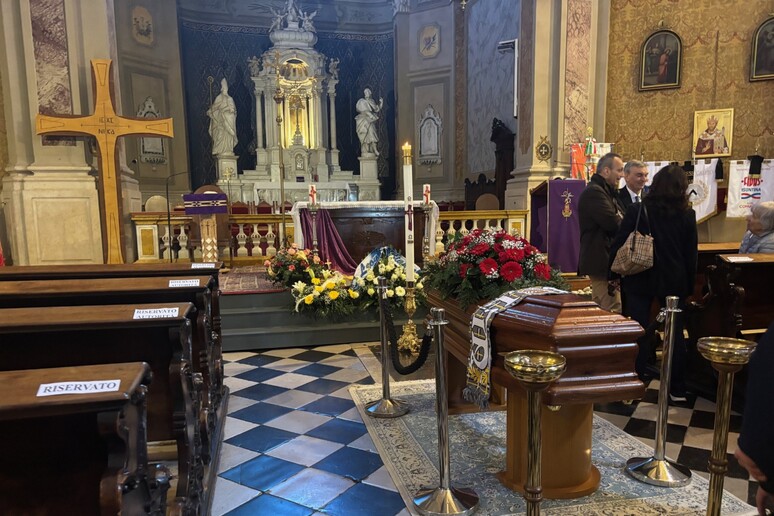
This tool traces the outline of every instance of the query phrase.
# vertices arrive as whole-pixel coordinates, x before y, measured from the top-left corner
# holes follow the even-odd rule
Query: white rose
[[[400,286],[398,286],[397,288],[396,286],[395,292],[398,297],[402,297],[404,296],[406,292],[404,288]]]
[[[389,289],[386,291],[387,297],[393,297],[395,295],[395,291],[391,289]]]

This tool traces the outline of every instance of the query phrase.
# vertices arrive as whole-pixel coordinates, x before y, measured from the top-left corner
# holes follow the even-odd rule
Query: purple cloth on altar
[[[578,210],[578,201],[583,190],[586,186],[586,181],[568,179],[564,180],[549,181],[547,200],[547,252],[550,266],[560,269],[564,272],[570,272],[577,271],[580,249],[580,236]]]
[[[330,267],[347,275],[353,275],[358,264],[353,259],[346,248],[327,209],[319,209],[316,216],[317,236],[319,255],[324,262],[330,261]],[[312,218],[308,209],[301,209],[299,214],[303,236],[306,247],[311,249],[313,244]]]
[[[228,213],[228,206],[226,194],[187,194],[183,196],[185,212],[186,215],[202,215],[222,213]]]

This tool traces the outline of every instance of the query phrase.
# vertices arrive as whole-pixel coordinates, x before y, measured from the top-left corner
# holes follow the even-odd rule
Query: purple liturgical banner
[[[559,269],[563,272],[577,272],[580,247],[580,233],[579,229],[578,204],[579,197],[586,185],[585,180],[556,180],[548,182],[547,203],[547,242],[546,249],[550,265]]]
[[[204,215],[211,214],[228,213],[228,202],[226,194],[187,194],[183,196],[185,212],[186,215]]]

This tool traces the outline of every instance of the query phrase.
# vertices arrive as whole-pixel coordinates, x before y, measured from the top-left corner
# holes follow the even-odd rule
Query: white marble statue
[[[262,67],[262,63],[261,59],[254,55],[254,56],[248,58],[247,60],[249,72],[251,77],[259,77]]]
[[[316,16],[318,11],[314,10],[311,14],[303,12],[300,13],[300,18],[302,22],[302,30],[309,32],[317,32],[312,22],[313,18]]]
[[[364,97],[358,100],[356,104],[356,109],[358,113],[355,118],[356,124],[356,132],[359,138],[361,145],[361,156],[373,155],[378,156],[379,154],[377,149],[378,137],[376,132],[375,123],[379,118],[378,114],[381,110],[383,106],[383,99],[380,98],[378,104],[372,97],[372,91],[368,88],[364,88]]]
[[[287,3],[286,17],[287,19],[287,28],[291,30],[298,30],[299,28],[300,17],[299,16],[299,11],[295,4],[294,0],[288,0]]]
[[[237,143],[236,126],[236,112],[235,103],[228,93],[228,86],[227,81],[224,77],[221,82],[221,91],[207,112],[208,117],[210,118],[209,133],[212,139],[212,155],[233,155],[233,150]]]
[[[340,61],[338,58],[334,58],[329,60],[329,73],[331,77],[335,80],[338,80],[339,72],[338,68]]]

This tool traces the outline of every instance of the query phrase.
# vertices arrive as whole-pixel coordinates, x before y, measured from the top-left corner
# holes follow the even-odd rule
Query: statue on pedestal
[[[235,103],[228,93],[228,86],[227,81],[224,77],[221,82],[221,92],[216,98],[212,105],[207,111],[207,115],[210,119],[209,132],[213,142],[212,149],[212,155],[233,155],[233,150],[237,143],[236,126],[236,112]]]
[[[361,144],[361,156],[371,155],[378,156],[379,154],[377,148],[378,138],[375,127],[375,123],[379,118],[378,114],[381,110],[383,106],[383,99],[380,98],[378,104],[372,97],[372,91],[368,88],[364,88],[364,97],[358,100],[356,104],[356,109],[358,113],[355,118],[356,122],[356,131]]]

